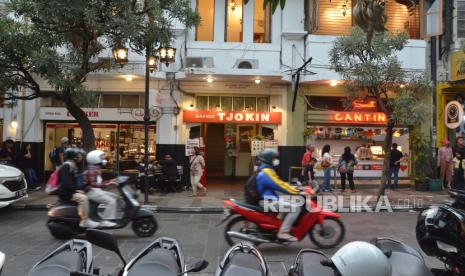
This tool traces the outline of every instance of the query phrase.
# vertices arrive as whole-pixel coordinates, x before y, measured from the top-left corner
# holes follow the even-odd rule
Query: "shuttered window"
[[[457,3],[457,36],[460,38],[465,38],[465,1],[463,0],[458,0]]]

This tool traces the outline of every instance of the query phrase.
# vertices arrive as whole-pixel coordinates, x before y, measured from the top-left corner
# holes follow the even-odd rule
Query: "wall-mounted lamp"
[[[18,121],[17,123],[16,119],[13,119],[10,124],[11,128],[16,129],[18,128]]]
[[[272,108],[273,111],[277,109],[276,105],[273,105]]]
[[[211,83],[215,80],[211,77],[209,77],[206,79],[208,83]]]
[[[260,79],[256,79],[253,81],[257,84],[260,84],[261,82],[261,80]]]
[[[331,86],[334,87],[338,85],[338,84],[337,80],[332,80],[330,83]]]
[[[194,108],[194,104],[192,102],[189,106],[190,108]]]

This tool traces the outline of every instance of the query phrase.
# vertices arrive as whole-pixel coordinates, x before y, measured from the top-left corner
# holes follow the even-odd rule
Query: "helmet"
[[[78,161],[79,157],[80,154],[81,156],[81,152],[80,149],[76,148],[69,148],[65,150],[64,155],[64,160],[67,161]]]
[[[347,244],[336,252],[331,259],[333,263],[341,275],[348,276],[357,276],[361,275],[368,276],[390,276],[392,271],[390,263],[386,255],[377,247],[367,242],[360,241],[356,241]]]
[[[279,154],[277,150],[273,149],[264,149],[258,154],[257,158],[261,161],[267,164],[271,165],[273,164],[273,160],[279,157]]]
[[[69,143],[69,138],[67,137],[63,137],[60,139],[60,143],[62,144]]]
[[[452,251],[465,252],[465,214],[459,211],[446,205],[440,206],[433,206],[421,212],[417,218],[416,233],[416,239],[422,250],[429,256],[444,257],[450,256],[448,248],[452,248]],[[437,245],[439,241],[442,245]]]
[[[87,164],[92,165],[100,165],[104,159],[103,158],[105,153],[103,151],[99,150],[93,150],[88,153],[86,157]]]

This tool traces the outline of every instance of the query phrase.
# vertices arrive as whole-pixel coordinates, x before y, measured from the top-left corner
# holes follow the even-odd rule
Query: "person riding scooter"
[[[297,241],[298,239],[290,234],[290,230],[293,224],[298,217],[301,209],[301,207],[291,201],[279,198],[277,192],[279,192],[290,195],[300,195],[300,190],[281,180],[277,174],[273,167],[279,165],[279,153],[273,149],[264,149],[257,157],[261,162],[256,179],[257,185],[257,190],[260,195],[260,205],[264,205],[264,201],[271,201],[280,207],[292,210],[285,217],[283,222],[277,235],[279,239],[291,242]]]
[[[79,189],[77,183],[78,164],[82,162],[83,156],[78,148],[70,148],[65,151],[64,155],[64,159],[65,163],[59,168],[59,173],[58,180],[59,186],[57,194],[60,199],[64,201],[75,201],[78,205],[78,214],[81,220],[79,225],[80,227],[93,228],[97,227],[99,224],[89,218],[89,204],[88,199],[84,191]]]
[[[100,150],[93,150],[87,154],[86,160],[88,165],[83,175],[83,181],[85,185],[88,199],[101,204],[105,204],[105,209],[103,215],[104,220],[100,221],[100,226],[105,227],[113,227],[117,224],[107,220],[109,219],[115,219],[116,210],[117,206],[117,198],[113,193],[105,191],[102,189],[109,185],[116,184],[113,180],[103,181],[102,178],[101,168],[106,165],[107,161],[105,158],[105,153]]]

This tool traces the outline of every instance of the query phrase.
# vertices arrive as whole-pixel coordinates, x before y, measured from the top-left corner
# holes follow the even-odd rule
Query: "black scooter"
[[[33,267],[27,275],[28,276],[69,276],[71,272],[76,272],[88,274],[94,273],[92,263],[92,247],[90,243],[84,240],[73,239],[67,242],[57,248],[33,266]]]
[[[147,237],[151,236],[156,232],[158,225],[152,211],[146,208],[141,207],[137,200],[137,196],[133,189],[128,184],[129,177],[125,176],[120,176],[115,179],[118,184],[118,189],[124,201],[123,211],[123,217],[112,221],[117,225],[112,227],[97,227],[97,229],[116,229],[125,228],[132,220],[132,228],[136,235],[140,237]],[[84,233],[86,229],[79,226],[80,220],[77,210],[77,205],[73,202],[58,201],[57,205],[49,210],[47,225],[51,234],[58,239],[69,239],[80,233]],[[98,204],[90,200],[90,206],[89,217],[93,220],[98,222],[102,220],[98,214]]]
[[[246,242],[242,242],[235,245],[229,249],[222,260],[219,264],[215,273],[215,276],[238,276],[236,275],[245,276],[268,276],[270,272],[263,256],[257,248],[251,244]]]

